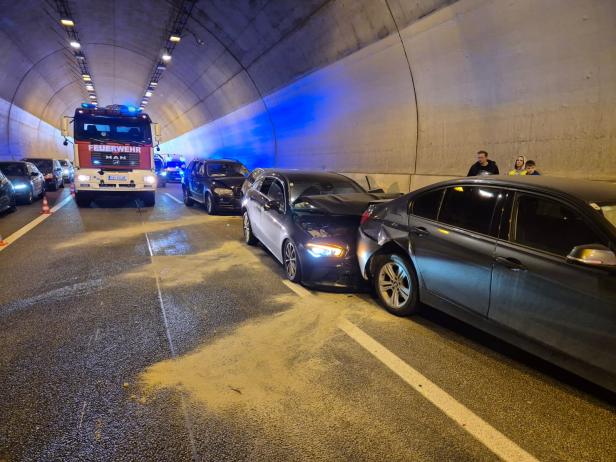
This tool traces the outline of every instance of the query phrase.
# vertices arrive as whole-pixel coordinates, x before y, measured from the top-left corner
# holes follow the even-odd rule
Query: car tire
[[[244,211],[243,214],[244,239],[247,245],[254,246],[258,244],[258,240],[253,233],[248,213],[247,211]]]
[[[143,193],[142,199],[145,207],[151,207],[155,206],[156,199],[155,192],[145,192],[147,193]]]
[[[397,316],[407,316],[415,313],[419,310],[418,281],[415,270],[411,262],[406,257],[396,254],[376,255],[373,265],[374,270],[373,277],[373,282],[374,290],[381,304],[391,313]]]
[[[215,215],[217,211],[210,193],[206,192],[204,196],[204,203],[206,210],[209,215]]]
[[[183,200],[184,204],[188,207],[192,206],[194,204],[194,200],[190,197],[190,194],[187,187],[184,187],[183,190]]]
[[[11,213],[15,212],[17,209],[17,201],[15,196],[14,193],[11,197],[10,206],[9,204],[8,212]]]
[[[45,186],[44,184],[41,188],[41,190],[38,196],[37,197],[38,199],[42,199],[45,194]]]
[[[292,240],[288,239],[283,242],[283,265],[287,278],[291,281],[297,283],[301,282],[301,266],[299,258],[299,253],[296,244]]]
[[[63,179],[62,181],[61,179],[59,187],[62,188],[64,188],[65,187]]]
[[[75,194],[75,200],[77,204],[78,207],[89,207],[91,203],[91,197],[88,196],[83,193],[77,192]]]

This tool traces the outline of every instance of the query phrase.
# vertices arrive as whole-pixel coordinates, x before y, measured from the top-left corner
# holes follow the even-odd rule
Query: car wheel
[[[48,190],[51,191],[56,191],[57,189],[57,185],[56,183],[52,184],[54,185],[50,184]]]
[[[416,274],[412,264],[408,259],[396,254],[387,254],[375,256],[373,282],[375,291],[381,304],[391,313],[398,316],[407,316],[417,312],[419,307],[418,288],[418,282]]]
[[[65,187],[64,185],[64,181],[62,180],[61,179],[59,186],[60,188],[64,188]]]
[[[191,206],[194,204],[194,200],[191,198],[187,187],[183,188],[183,200],[185,205],[190,207]]]
[[[9,213],[15,212],[17,209],[17,203],[15,195],[13,194],[11,197],[10,204],[8,210]]]
[[[257,244],[258,242],[257,238],[253,234],[249,217],[247,211],[244,211],[243,215],[243,219],[244,239],[246,244],[253,246]]]
[[[295,244],[290,240],[286,240],[283,245],[283,265],[288,279],[293,282],[300,282],[301,278],[301,268],[297,248]]]
[[[23,203],[29,205],[33,203],[34,199],[33,191],[32,187],[30,187],[27,192],[27,194],[25,198],[23,199]]]
[[[79,208],[80,207],[86,207],[90,206],[91,200],[91,198],[87,195],[83,193],[77,192],[75,194],[75,200]]]
[[[205,193],[204,202],[206,210],[209,215],[214,215],[216,214],[216,210],[210,193]]]
[[[155,206],[156,199],[155,192],[145,192],[147,193],[143,193],[142,199],[145,207],[151,207]]]

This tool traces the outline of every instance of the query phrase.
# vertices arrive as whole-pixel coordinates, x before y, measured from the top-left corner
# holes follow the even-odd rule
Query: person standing
[[[509,170],[508,175],[513,176],[527,175],[527,171],[525,168],[526,160],[524,156],[518,156],[515,161],[514,163],[514,167],[510,172]]]
[[[477,152],[477,162],[472,165],[469,170],[467,176],[490,175],[499,175],[499,170],[497,164],[493,161],[488,158],[488,153],[483,150]]]
[[[540,175],[540,173],[536,170],[536,166],[535,161],[531,160],[527,160],[525,164],[526,171],[526,175]]]

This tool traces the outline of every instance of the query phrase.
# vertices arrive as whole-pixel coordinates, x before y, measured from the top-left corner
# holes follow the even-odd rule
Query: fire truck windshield
[[[85,116],[74,119],[74,132],[76,141],[114,142],[125,143],[152,144],[151,125],[146,121],[128,117],[98,116]]]

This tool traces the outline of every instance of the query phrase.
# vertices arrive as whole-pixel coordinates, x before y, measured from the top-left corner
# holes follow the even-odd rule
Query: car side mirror
[[[616,255],[612,250],[605,246],[600,244],[592,244],[588,245],[575,246],[567,256],[567,260],[569,262],[586,266],[609,269],[616,269]]]
[[[282,206],[280,202],[276,200],[268,200],[264,205],[264,209],[267,210],[274,210],[280,213],[282,213]]]

